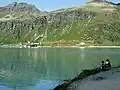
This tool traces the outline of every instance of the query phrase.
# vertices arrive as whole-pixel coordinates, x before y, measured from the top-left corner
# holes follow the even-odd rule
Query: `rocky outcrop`
[[[112,5],[119,5],[112,2],[105,0],[89,0],[88,3],[96,3],[100,4],[100,3]]]
[[[24,3],[20,3],[14,2],[14,3],[7,5],[3,7],[0,7],[0,12],[35,12],[33,13],[37,12],[40,12],[35,6],[30,4]]]
[[[90,2],[105,2],[105,0],[87,0]]]

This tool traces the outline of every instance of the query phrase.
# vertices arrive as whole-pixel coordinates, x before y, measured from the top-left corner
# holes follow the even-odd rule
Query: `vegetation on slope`
[[[0,12],[0,42],[3,43],[17,43],[21,42],[23,43],[28,41],[35,42],[49,42],[62,41],[69,42],[73,44],[84,42],[88,44],[89,45],[120,45],[119,38],[120,40],[120,25],[119,27],[120,21],[119,23],[120,15],[120,7],[119,5],[107,6],[94,6],[90,4],[88,4],[82,7],[76,7],[65,9],[63,9],[51,12],[42,12],[38,13],[34,12],[25,12],[27,11],[21,12],[15,12],[17,11],[12,12],[8,11],[4,12]]]

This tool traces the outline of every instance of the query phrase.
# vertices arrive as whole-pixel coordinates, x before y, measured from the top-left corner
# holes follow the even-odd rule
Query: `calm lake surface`
[[[26,49],[20,48],[22,49],[16,48],[0,48],[0,90],[52,90],[54,87],[63,82],[63,80],[70,79],[74,77],[80,73],[82,69],[88,69],[98,67],[100,66],[100,61],[105,59],[108,58],[109,58],[113,66],[115,66],[120,65],[120,49],[89,49],[69,48],[50,48],[30,49]]]

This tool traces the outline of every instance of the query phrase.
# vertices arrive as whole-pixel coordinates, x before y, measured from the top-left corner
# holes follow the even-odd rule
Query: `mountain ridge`
[[[40,10],[35,7],[35,5],[33,5],[21,2],[22,3],[14,2],[11,4],[9,4],[2,7],[0,7],[0,12],[35,12],[33,13],[38,12],[39,14]]]
[[[6,13],[0,12],[0,42],[3,43],[23,43],[28,41],[33,42],[58,42],[60,41],[67,42],[73,45],[81,42],[85,42],[87,44],[94,45],[120,45],[119,38],[120,40],[119,31],[120,10],[119,5],[115,5],[114,7],[104,6],[101,7],[97,6],[86,5],[81,7],[76,7],[65,9],[60,9],[52,12],[48,12],[42,13],[44,12],[39,13],[35,13],[17,12],[8,12]]]

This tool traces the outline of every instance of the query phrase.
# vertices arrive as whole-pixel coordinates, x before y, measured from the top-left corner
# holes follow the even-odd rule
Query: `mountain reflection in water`
[[[52,84],[50,83],[58,84],[58,82],[53,80],[53,83],[49,76],[49,74],[50,72],[48,67],[47,64],[48,63],[50,62],[47,62],[47,55],[46,50],[48,49],[43,49],[39,50],[35,49],[11,49],[1,48],[0,51],[1,55],[0,53],[0,82],[1,86],[7,86],[8,88],[12,88],[17,89],[15,88],[23,89],[27,88],[29,86],[36,86],[37,83],[45,84],[49,83]]]
[[[120,64],[120,59],[119,61],[120,55],[120,50],[116,49],[87,49],[67,48],[50,48],[30,49],[26,49],[20,48],[22,49],[16,48],[0,48],[0,90],[50,90],[60,83],[64,80],[70,79],[74,77],[79,73],[80,73],[82,69],[85,69],[97,67],[100,65],[100,61],[105,59],[108,58],[111,60],[112,65],[116,65],[115,66]]]

